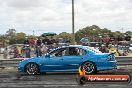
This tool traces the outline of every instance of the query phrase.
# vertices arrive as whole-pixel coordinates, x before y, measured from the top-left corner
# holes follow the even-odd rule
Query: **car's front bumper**
[[[25,71],[24,67],[18,66],[18,72],[22,74],[26,73],[25,72]]]

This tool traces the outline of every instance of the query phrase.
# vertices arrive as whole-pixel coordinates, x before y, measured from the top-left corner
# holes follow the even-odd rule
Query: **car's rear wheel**
[[[38,74],[39,71],[38,66],[36,63],[28,63],[25,67],[25,69],[26,73],[30,75],[34,75]]]
[[[85,62],[82,66],[82,67],[85,71],[86,74],[92,74],[97,72],[95,64],[92,62]]]

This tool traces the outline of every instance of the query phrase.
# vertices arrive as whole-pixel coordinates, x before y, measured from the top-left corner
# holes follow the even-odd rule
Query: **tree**
[[[91,42],[95,41],[94,42],[100,41],[103,39],[101,38],[111,33],[111,31],[106,28],[102,29],[96,25],[91,25],[93,26],[88,26],[84,28],[79,30],[80,31],[77,31],[75,35],[76,39],[77,42],[80,43],[80,39],[84,37],[88,37],[88,38]]]
[[[14,37],[16,33],[16,30],[14,29],[10,29],[6,32],[6,36],[10,37]]]
[[[16,36],[17,40],[21,39],[25,39],[26,35],[25,33],[21,32],[19,33],[17,33]]]
[[[9,39],[9,44],[23,44],[24,41],[26,37],[26,34],[22,32],[18,33],[15,33],[15,37],[14,35],[10,38]]]
[[[126,31],[125,34],[130,35],[132,38],[132,32],[130,31]]]
[[[9,44],[14,44],[15,41],[16,31],[15,29],[10,29],[7,31],[6,32],[5,36],[8,41],[9,39]]]
[[[57,38],[62,38],[66,40],[69,40],[71,44],[73,42],[73,38],[72,34],[64,32],[60,33],[58,36],[57,34]]]
[[[6,37],[4,36],[6,35],[0,35],[0,42],[2,45],[2,47],[7,45],[8,43],[8,41]]]
[[[16,43],[21,44],[23,43],[26,37],[26,34],[22,32],[18,33],[16,35]]]
[[[132,36],[132,32],[131,31],[127,31],[123,34],[125,34],[125,40],[127,41],[131,41]]]

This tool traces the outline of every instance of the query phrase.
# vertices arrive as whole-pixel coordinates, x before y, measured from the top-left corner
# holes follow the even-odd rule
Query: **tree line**
[[[90,42],[94,42],[107,41],[107,39],[110,39],[112,41],[124,41],[122,40],[130,41],[132,34],[132,32],[131,31],[127,31],[124,33],[123,33],[119,31],[112,32],[112,31],[106,28],[103,28],[103,29],[96,25],[91,25],[93,26],[88,26],[84,28],[78,30],[75,34],[75,39],[78,44],[80,43],[80,39],[84,37],[87,37],[88,38]],[[23,41],[29,38],[33,38],[35,39],[39,37],[39,38],[43,38],[43,36],[42,35],[38,36],[32,35],[26,35],[26,33],[20,32],[21,33],[17,33],[15,29],[10,29],[5,33],[7,34],[1,35],[0,36],[0,42],[2,42],[8,44],[17,44],[15,43],[19,44],[23,43]],[[69,39],[70,43],[72,43],[73,39],[73,35],[71,33],[63,32],[57,35],[51,36],[46,36],[49,38],[56,38],[54,39],[58,38]]]

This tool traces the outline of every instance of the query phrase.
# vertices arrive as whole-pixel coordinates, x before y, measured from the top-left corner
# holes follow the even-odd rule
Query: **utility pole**
[[[35,32],[33,29],[33,35],[34,37],[34,32]]]
[[[72,0],[72,29],[73,41],[74,45],[75,43],[75,28],[74,19],[75,21],[74,16],[74,0]]]
[[[122,26],[121,31],[122,29],[122,33],[123,35],[123,30],[124,30]]]

